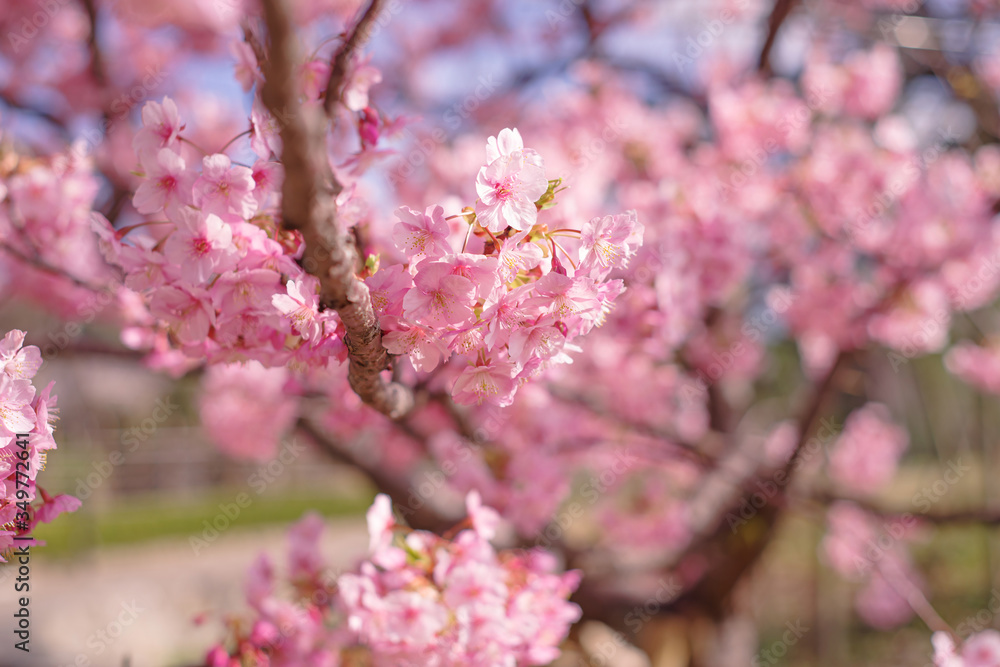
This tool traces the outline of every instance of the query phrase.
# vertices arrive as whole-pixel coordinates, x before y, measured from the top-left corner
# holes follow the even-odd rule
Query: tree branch
[[[411,489],[409,483],[387,473],[384,466],[377,464],[370,467],[352,454],[348,448],[341,445],[331,438],[319,431],[311,422],[304,418],[300,418],[297,424],[297,429],[309,438],[329,457],[359,470],[365,474],[379,490],[390,496],[395,507],[400,510],[410,527],[441,534],[453,527],[457,521],[442,516],[435,512],[427,501],[416,507],[410,501]]]
[[[342,189],[331,169],[326,149],[327,117],[319,106],[300,104],[296,87],[298,50],[286,0],[266,0],[262,3],[269,32],[268,58],[264,64],[265,80],[261,92],[264,103],[278,121],[283,144],[282,157],[285,173],[282,189],[282,226],[302,232],[307,252],[300,262],[304,269],[320,280],[320,307],[335,309],[346,329],[345,342],[349,351],[349,383],[365,403],[394,419],[400,419],[413,407],[413,392],[399,383],[385,381],[380,373],[388,367],[389,358],[381,340],[381,330],[373,309],[368,288],[354,273],[359,261],[357,251],[350,238],[338,227],[336,197]],[[347,43],[357,43],[353,34]]]
[[[770,54],[776,41],[779,30],[798,0],[776,0],[768,21],[768,32],[759,57],[757,70],[761,74],[767,76],[771,74]]]
[[[576,392],[554,383],[549,383],[546,387],[552,396],[561,401],[583,407],[595,415],[615,425],[645,437],[667,443],[671,446],[671,452],[702,466],[708,466],[717,462],[717,456],[700,448],[695,444],[685,441],[674,431],[643,423],[620,415],[607,406],[601,404],[595,399],[583,393]]]
[[[61,137],[68,140],[71,136],[68,128],[62,119],[51,113],[22,102],[15,98],[7,90],[0,90],[0,102],[10,108],[36,117],[51,125],[53,129],[57,131]]]
[[[39,257],[31,257],[25,254],[13,246],[5,242],[0,242],[0,250],[4,251],[18,260],[52,276],[65,279],[80,287],[96,292],[100,291],[102,287],[93,285],[62,270],[49,264]]]
[[[366,42],[370,34],[371,26],[381,12],[383,4],[382,0],[372,0],[368,7],[354,28],[335,53],[331,61],[331,72],[324,99],[324,109],[328,115],[332,115],[335,103],[339,101],[351,56]]]
[[[90,24],[90,28],[87,39],[87,43],[91,58],[90,69],[97,84],[103,88],[107,83],[107,73],[104,61],[103,55],[100,49],[98,35],[98,14],[96,5],[94,0],[81,0]]]

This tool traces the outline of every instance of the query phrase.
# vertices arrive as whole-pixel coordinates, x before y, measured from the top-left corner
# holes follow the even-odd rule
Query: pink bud
[[[360,112],[361,116],[359,120],[359,135],[361,139],[363,148],[373,146],[377,143],[379,136],[379,118],[377,110],[370,106],[367,106]]]

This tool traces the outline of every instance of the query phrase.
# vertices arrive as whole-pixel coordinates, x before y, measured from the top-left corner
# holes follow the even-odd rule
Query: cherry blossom
[[[294,328],[305,340],[316,339],[322,331],[322,323],[318,316],[318,296],[313,289],[314,282],[302,280],[295,281],[289,280],[286,286],[287,294],[276,294],[272,296],[272,302],[275,308],[290,319]]]
[[[53,424],[57,416],[56,399],[52,392],[55,383],[49,383],[41,392],[37,391],[32,381],[42,365],[40,350],[35,345],[24,346],[26,332],[17,329],[6,332],[0,342],[0,451],[0,470],[4,483],[0,487],[0,515],[4,522],[4,530],[0,531],[0,551],[6,555],[11,546],[24,547],[45,544],[31,536],[38,523],[50,523],[61,513],[77,511],[81,504],[77,498],[66,494],[49,495],[38,483],[40,473],[44,470],[46,457],[56,446]],[[7,562],[1,555],[0,562]]]
[[[266,368],[258,361],[225,365],[215,365],[209,368],[203,384],[200,405],[201,420],[209,436],[221,450],[235,457],[264,461],[272,459],[277,453],[280,437],[293,424],[297,410],[297,401],[284,390],[290,377],[284,368]]]
[[[18,330],[13,330],[8,332],[0,342],[0,364],[5,375],[15,380],[29,380],[33,378],[43,363],[39,349],[33,345],[24,347],[25,332]]]
[[[233,242],[232,228],[217,216],[211,213],[206,214],[187,207],[179,211],[176,217],[177,228],[164,245],[164,254],[168,260],[181,267],[181,276],[193,284],[206,283],[212,274],[225,272],[235,267],[238,257]]]
[[[187,199],[191,189],[191,175],[186,169],[186,162],[169,148],[163,148],[155,153],[155,157],[143,160],[147,179],[137,188],[133,201],[137,211],[147,214],[156,213],[170,206],[175,206],[193,203]]]
[[[394,3],[361,31],[365,8],[339,1],[290,3],[289,109],[271,100],[274,26],[249,3],[120,1],[108,7],[64,7],[27,41],[18,35],[32,8],[8,2],[4,131],[0,161],[0,277],[5,297],[73,323],[120,329],[122,344],[174,379],[198,368],[200,421],[213,442],[231,456],[265,459],[309,407],[335,444],[367,446],[348,453],[379,482],[418,490],[423,473],[443,482],[420,514],[464,506],[469,517],[444,537],[406,527],[407,499],[379,496],[369,514],[372,554],[338,582],[325,571],[317,543],[323,521],[312,516],[292,530],[286,572],[260,558],[246,581],[250,620],[229,622],[229,638],[209,651],[208,664],[543,664],[552,661],[580,610],[566,601],[579,575],[558,575],[557,552],[599,565],[583,585],[641,609],[645,580],[668,570],[689,591],[718,587],[731,598],[724,544],[746,524],[718,520],[788,470],[788,479],[748,524],[767,540],[780,517],[804,503],[803,521],[827,520],[820,556],[855,592],[853,614],[872,628],[894,628],[949,592],[923,583],[908,550],[914,534],[936,530],[896,515],[910,473],[930,464],[908,445],[906,403],[878,404],[902,385],[924,385],[937,363],[976,392],[1000,393],[1000,350],[990,309],[1000,290],[998,211],[1000,166],[989,106],[1000,90],[999,61],[981,32],[943,31],[942,24],[990,25],[997,11],[984,1],[928,9],[917,30],[879,31],[900,12],[900,2],[829,3],[767,18],[765,5],[740,8],[733,19],[766,27],[776,53],[746,53],[747,39],[711,45],[671,76],[614,54],[674,21],[662,12],[593,10],[580,20],[547,21],[536,36],[497,2],[461,4],[430,21],[410,21]],[[53,388],[32,385],[43,355],[14,331],[0,345],[0,441],[30,428],[32,472],[55,445]],[[352,259],[335,270],[365,322],[365,338],[357,337],[316,263],[315,235],[338,234]],[[283,201],[306,172],[280,134],[314,117],[322,186],[314,202]],[[379,352],[373,378],[414,399],[406,415],[388,421],[358,386],[356,347],[366,340]],[[934,635],[938,664],[997,665],[996,633]],[[181,76],[220,61],[246,95],[226,100]],[[31,485],[33,523],[76,509],[74,500]],[[950,86],[929,86],[916,45],[924,36]],[[497,552],[488,542],[498,534],[521,543],[549,541],[554,552]],[[322,230],[285,217],[300,203],[326,211]],[[703,513],[704,495],[729,487],[729,506]],[[8,487],[0,547],[14,539]],[[723,624],[704,623],[698,644],[715,645]],[[567,529],[564,514],[581,498],[593,504]],[[802,25],[818,28],[806,47],[795,48]],[[493,65],[516,86],[493,86]],[[587,625],[569,641],[584,652]],[[943,503],[932,511],[943,523],[952,509]],[[706,5],[690,18],[718,19]]]
[[[404,662],[419,659],[430,665],[489,664],[496,662],[531,665],[545,664],[559,656],[556,644],[579,614],[579,609],[564,599],[578,584],[576,573],[553,574],[553,564],[536,551],[524,555],[498,554],[486,539],[496,520],[495,512],[481,505],[478,497],[471,494],[466,501],[476,531],[461,530],[451,543],[429,533],[414,531],[394,539],[411,554],[410,558],[394,561],[387,567],[363,564],[359,573],[340,576],[338,583],[351,628],[378,659]],[[369,514],[374,563],[380,552],[397,549],[386,541],[389,498],[380,495]]]
[[[255,185],[252,170],[243,166],[233,166],[228,156],[220,154],[203,157],[203,171],[193,185],[193,194],[194,204],[206,212],[220,215],[233,214],[243,218],[250,218],[257,209],[257,203],[252,193]]]
[[[155,154],[162,148],[177,150],[179,132],[184,128],[176,103],[168,97],[164,97],[161,103],[153,102],[147,102],[143,107],[142,112],[143,128],[137,132],[133,141],[133,146],[138,153],[151,152]]]
[[[26,379],[15,379],[5,372],[0,378],[0,435],[9,438],[19,433],[24,433],[30,431],[34,425],[35,415],[31,407],[31,402],[34,397],[35,391],[30,381]]]
[[[447,253],[451,250],[448,242],[449,228],[444,216],[442,207],[438,206],[428,207],[426,212],[422,214],[407,207],[401,207],[395,212],[400,221],[393,229],[393,239],[398,250],[411,257],[415,256],[436,257]]]
[[[853,491],[867,493],[879,488],[893,476],[898,462],[908,444],[908,434],[891,422],[888,409],[882,404],[869,404],[848,416],[843,432],[834,445],[830,458],[830,473],[835,481]]]
[[[603,278],[613,268],[621,268],[625,266],[641,244],[643,227],[637,220],[635,212],[631,211],[625,214],[596,218],[585,224],[581,231],[581,261],[579,267],[581,271],[590,271],[595,278]]]
[[[950,635],[942,631],[936,632],[933,637],[934,653],[934,663],[936,667],[994,667],[1000,664],[1000,634],[996,630],[989,629],[974,634],[963,642],[959,651]]]
[[[476,286],[466,277],[452,273],[452,266],[444,262],[425,261],[420,264],[414,278],[414,288],[407,293],[403,300],[404,316],[411,321],[433,327],[458,326],[466,323],[473,317],[472,304]]]
[[[495,233],[501,232],[509,226],[516,230],[525,230],[534,225],[537,218],[535,203],[548,188],[541,157],[533,151],[521,148],[520,135],[514,135],[512,130],[511,135],[503,135],[501,142],[491,137],[492,143],[487,146],[488,164],[480,169],[476,180],[477,200],[475,210],[477,217],[486,228]],[[501,154],[501,147],[512,152]]]
[[[485,401],[502,406],[508,405],[512,402],[516,384],[513,378],[515,371],[514,365],[506,361],[495,361],[491,360],[486,363],[470,366],[464,369],[455,382],[452,394],[456,402],[462,404],[481,404]]]

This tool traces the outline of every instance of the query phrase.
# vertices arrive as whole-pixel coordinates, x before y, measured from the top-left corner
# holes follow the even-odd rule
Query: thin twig
[[[22,102],[12,97],[8,91],[0,91],[0,102],[9,107],[18,111],[32,115],[48,123],[63,137],[68,139],[71,135],[66,123],[55,115]]]
[[[335,53],[331,61],[331,72],[324,99],[324,109],[328,115],[332,115],[335,104],[340,98],[349,63],[352,56],[366,42],[370,35],[370,28],[380,13],[383,4],[382,0],[372,0],[368,7],[348,36]]]
[[[60,269],[49,264],[39,257],[29,257],[14,247],[4,242],[0,242],[0,250],[5,251],[19,260],[30,265],[39,270],[54,276],[66,279],[81,287],[88,289],[95,292],[100,291],[101,288],[90,284]]]

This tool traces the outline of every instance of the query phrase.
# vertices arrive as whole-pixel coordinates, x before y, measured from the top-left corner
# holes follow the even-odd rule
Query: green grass
[[[237,496],[246,489],[220,492],[193,500],[179,500],[175,497],[147,496],[128,500],[101,511],[82,508],[76,514],[59,516],[52,524],[40,525],[33,536],[46,542],[46,546],[37,549],[38,555],[45,557],[61,557],[74,556],[95,548],[140,542],[163,537],[201,535],[206,520],[210,523],[222,514],[219,504],[232,504]],[[289,523],[298,519],[310,509],[326,516],[357,516],[363,514],[372,501],[368,496],[346,497],[310,493],[258,496],[247,492],[252,501],[230,525],[238,530],[257,526]]]

